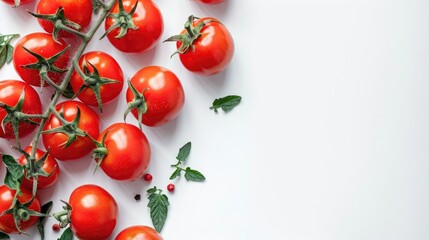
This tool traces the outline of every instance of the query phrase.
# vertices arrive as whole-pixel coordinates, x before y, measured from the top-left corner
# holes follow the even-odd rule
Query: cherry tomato
[[[103,136],[107,133],[104,143],[107,150],[107,154],[102,161],[100,167],[108,176],[116,180],[127,181],[133,181],[142,177],[149,166],[151,153],[149,142],[144,134],[140,129],[133,125],[125,123],[115,123],[103,131],[100,135],[98,141],[102,140]]]
[[[62,7],[64,11],[64,15],[68,20],[73,22],[79,25],[83,30],[90,24],[92,15],[92,4],[91,0],[40,0],[37,6],[37,14],[54,14],[57,12],[58,8]],[[38,18],[39,23],[46,32],[51,33],[53,32],[54,26],[51,22],[43,19]],[[60,37],[72,37],[73,34],[61,30],[59,34]]]
[[[73,191],[69,199],[69,203],[72,208],[70,218],[70,226],[72,231],[77,238],[81,240],[105,240],[111,235],[116,225],[117,220],[118,208],[116,201],[106,190],[96,185],[82,185]]]
[[[37,59],[23,48],[24,47],[33,52],[40,55],[45,58],[48,59],[59,53],[67,47],[67,44],[62,39],[58,39],[59,43],[55,42],[52,36],[46,33],[32,33],[25,36],[18,41],[13,52],[13,60],[14,68],[22,79],[33,86],[40,86],[41,82],[38,69],[27,69],[23,67],[37,63]],[[69,61],[69,51],[67,51],[53,62],[53,66],[59,69],[66,69]],[[62,73],[53,72],[49,72],[48,75],[53,82],[57,83],[61,81]],[[48,86],[48,82],[44,82],[44,86]]]
[[[107,83],[102,85],[92,77],[88,81],[95,81],[94,83],[88,82],[88,87],[81,91],[78,97],[81,101],[91,106],[98,106],[97,100],[93,88],[99,88],[100,95],[102,104],[106,104],[110,102],[120,94],[123,87],[123,73],[121,68],[115,59],[106,53],[98,51],[99,52],[88,52],[80,57],[79,62],[80,69],[85,73],[85,67],[88,72],[87,76],[90,76],[94,71],[93,67],[90,64],[94,65],[97,70],[100,77],[105,79],[117,81],[116,83]],[[74,92],[78,92],[80,88],[84,85],[84,81],[79,74],[75,71],[72,76],[70,83]]]
[[[213,75],[227,68],[232,59],[234,52],[234,44],[232,36],[226,27],[215,18],[206,17],[198,19],[192,21],[192,25],[195,27],[204,22],[205,26],[201,29],[199,37],[194,41],[185,53],[179,53],[179,56],[182,63],[189,71],[204,75]],[[182,41],[178,41],[176,47],[180,49],[182,45]],[[181,33],[183,37],[188,34],[185,28]],[[194,35],[198,35],[194,33]]]
[[[13,199],[16,192],[17,191],[9,189],[6,185],[0,186],[0,214],[7,210],[12,206]],[[11,234],[19,232],[15,225],[14,218],[12,214],[6,214],[0,217],[0,231]],[[32,226],[38,221],[38,217],[32,216],[26,221],[21,220],[19,226],[19,227],[23,232]],[[30,201],[32,197],[32,192],[24,188],[21,188],[22,195],[18,196],[18,200],[22,205]],[[39,198],[36,196],[33,201],[28,207],[28,209],[33,211],[40,212],[41,208]]]
[[[147,106],[147,110],[142,117],[142,123],[148,126],[160,126],[177,117],[182,109],[184,104],[185,98],[183,87],[175,74],[169,70],[165,68],[157,66],[150,66],[142,68],[130,80],[135,89],[140,93],[144,92],[144,96]],[[136,98],[129,87],[126,94],[127,103],[132,101]],[[138,119],[138,112],[135,108],[132,112],[134,116]]]
[[[210,4],[218,4],[223,2],[226,0],[197,0],[203,3]]]
[[[15,107],[18,102],[22,93],[24,92],[24,99],[21,111],[27,114],[42,114],[42,105],[39,96],[35,90],[28,84],[24,82],[16,80],[4,80],[0,82],[0,103],[3,103],[11,107]],[[32,124],[24,122],[20,122],[18,125],[18,129],[19,137],[24,137],[31,133],[37,126],[37,125]],[[0,126],[0,137],[9,139],[15,137],[13,127],[10,122],[5,124],[5,133]],[[7,112],[4,108],[0,108],[0,123],[7,116]],[[39,122],[39,119],[29,119],[35,122]]]
[[[163,18],[159,9],[155,4],[153,0],[137,0],[138,4],[136,10],[132,16],[132,21],[137,28],[138,29],[129,29],[126,35],[121,38],[115,38],[120,32],[120,28],[117,28],[109,33],[107,36],[112,45],[121,51],[129,53],[134,53],[146,51],[154,47],[159,41],[163,32]],[[129,13],[132,9],[136,2],[136,0],[124,0],[123,5],[126,12]],[[117,21],[111,17],[107,17],[105,23],[105,29],[106,31]],[[118,3],[112,8],[112,13],[115,14],[119,12],[119,5]]]
[[[2,0],[3,2],[12,6],[15,6],[16,5],[14,0]],[[35,1],[33,0],[20,0],[19,5],[21,5],[29,3]]]
[[[116,240],[163,240],[162,236],[156,231],[152,228],[147,226],[132,226],[123,230],[119,233],[115,239]]]
[[[59,175],[60,171],[59,166],[57,162],[53,157],[48,154],[41,168],[45,173],[50,174],[50,177],[38,176],[38,182],[37,189],[43,189],[49,187],[53,185],[57,182]],[[32,189],[33,185],[33,179],[28,179],[24,177],[22,182],[22,185],[27,188]],[[37,163],[43,156],[47,153],[37,148],[35,158]],[[27,158],[23,155],[18,158],[18,163],[24,166],[27,164]],[[24,150],[30,155],[33,147],[29,146]],[[25,170],[24,176],[27,174]]]
[[[50,149],[50,155],[59,160],[66,160],[77,159],[84,156],[92,150],[96,146],[88,136],[80,136],[67,147],[65,145],[69,139],[68,135],[59,131],[54,133],[46,133],[42,135],[43,143],[46,149]],[[94,139],[98,138],[100,126],[99,118],[95,111],[83,103],[75,101],[66,101],[57,105],[56,109],[59,113],[63,112],[64,118],[67,122],[73,122],[77,115],[78,109],[80,109],[80,118],[77,127],[84,132],[90,135]],[[45,131],[57,128],[63,126],[58,118],[51,114],[51,115],[43,129]]]

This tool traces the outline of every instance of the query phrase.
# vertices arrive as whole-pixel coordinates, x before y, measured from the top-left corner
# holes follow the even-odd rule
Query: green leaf
[[[4,35],[0,34],[0,68],[4,66],[6,62],[7,63],[10,63],[12,59],[13,47],[10,43],[13,39],[19,36],[18,34],[14,34]]]
[[[2,159],[4,164],[6,165],[8,171],[9,171],[11,175],[17,179],[23,176],[24,174],[23,170],[24,170],[23,166],[22,166],[18,163],[15,160],[12,156],[8,155],[3,155]]]
[[[168,197],[164,194],[162,194],[161,190],[158,190],[158,192],[153,193],[149,195],[148,200],[149,198],[149,202],[147,206],[150,208],[150,215],[153,225],[157,232],[161,232],[162,229],[165,223],[165,221],[167,217],[169,204]]]
[[[151,194],[156,192],[158,190],[156,189],[158,188],[154,187],[149,189],[148,188],[147,193]]]
[[[47,217],[45,216],[39,218],[38,226],[38,230],[41,237],[41,240],[44,240],[45,238],[44,226],[47,220]],[[41,213],[46,215],[49,214],[50,210],[52,209],[53,203],[51,200],[50,202],[49,202],[45,204],[41,207]]]
[[[179,168],[176,168],[176,169],[173,173],[170,178],[170,180],[172,180],[180,176],[181,175],[181,171],[183,171]]]
[[[4,184],[9,188],[14,190],[18,190],[20,187],[20,179],[15,179],[8,170],[6,173],[6,175],[4,180]]]
[[[0,239],[10,239],[10,238],[6,233],[0,232]]]
[[[224,112],[228,112],[230,111],[240,103],[242,98],[241,96],[234,95],[230,95],[222,98],[218,98],[214,100],[212,106],[209,108],[217,113],[219,108],[221,108]]]
[[[59,240],[72,240],[74,237],[70,227],[66,229],[62,234],[60,238],[57,239]]]
[[[187,167],[185,171],[185,175],[186,180],[191,181],[198,182],[202,182],[206,179],[203,174],[196,170],[190,169],[192,168]]]
[[[181,162],[186,160],[190,153],[191,147],[191,142],[189,142],[184,145],[184,146],[180,148],[179,152],[176,158],[178,160]]]

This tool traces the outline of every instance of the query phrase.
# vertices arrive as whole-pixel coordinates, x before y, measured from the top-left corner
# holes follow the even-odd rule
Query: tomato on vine
[[[102,105],[109,103],[113,100],[120,94],[123,87],[123,81],[124,81],[122,69],[115,59],[106,53],[99,51],[84,53],[80,58],[78,64],[80,69],[79,73],[74,71],[70,81],[73,91],[81,101],[91,106],[98,107],[102,111]]]
[[[11,209],[16,190],[9,189],[5,184],[0,187],[0,231],[7,233],[17,233],[26,230],[35,224],[38,220],[38,216],[34,216],[41,211],[40,200],[36,195],[32,201],[32,193],[25,188],[21,188],[21,193],[23,194],[17,196],[17,201],[13,209]],[[16,217],[16,220],[13,218]]]
[[[59,21],[65,26],[78,30],[84,29],[90,24],[92,16],[92,0],[40,0],[37,6],[37,12],[36,16],[39,16],[38,21],[39,23],[46,32],[51,33],[54,31],[54,24],[52,23],[58,24],[57,21]],[[60,37],[67,38],[75,36],[71,33],[58,29]],[[44,17],[40,17],[41,15],[45,15]]]
[[[16,6],[17,7],[21,5],[30,3],[34,1],[35,0],[2,0],[3,2],[12,6]]]
[[[153,0],[124,0],[118,2],[113,8],[110,15],[106,19],[105,24],[105,28],[107,36],[112,45],[121,51],[129,53],[134,53],[146,51],[154,47],[160,40],[164,28],[162,15],[159,9],[155,4]]]
[[[112,195],[100,186],[88,184],[89,185],[83,185],[75,189],[71,194],[65,210],[54,214],[54,217],[60,222],[60,226],[65,228],[69,223],[73,233],[78,239],[87,240],[104,240],[109,238],[113,231],[117,223],[118,207],[116,202]]]
[[[97,162],[97,164],[110,178],[121,181],[133,181],[142,177],[149,166],[151,153],[150,145],[145,135],[140,129],[133,125],[125,123],[115,123],[103,131],[100,135],[98,139],[97,147],[94,151],[93,157]]]
[[[189,71],[204,75],[213,75],[227,68],[232,59],[234,52],[234,44],[232,36],[226,27],[217,19],[209,17],[201,18],[197,18],[191,15],[185,25],[185,29],[178,35],[173,36],[164,41],[175,41],[176,43],[177,50],[174,54],[178,53],[181,62]]]
[[[41,78],[38,69],[42,69],[43,73],[47,75],[54,83],[59,83],[62,79],[63,73],[66,72],[69,60],[69,53],[67,44],[60,38],[57,43],[50,34],[44,33],[32,33],[25,36],[18,41],[13,52],[13,61],[14,67],[20,77],[29,84],[35,86],[47,86],[49,85],[46,78]]]
[[[130,112],[138,119],[139,123],[142,123],[148,126],[160,126],[165,124],[178,116],[183,107],[185,99],[184,91],[180,81],[176,75],[168,69],[158,66],[149,66],[141,69],[132,77],[129,83],[129,88],[127,89],[126,98],[129,105],[124,117]]]
[[[1,124],[0,131],[0,137],[10,139],[16,137],[18,139],[26,136],[32,132],[37,126],[39,119],[31,118],[26,118],[25,114],[42,114],[42,106],[40,98],[36,91],[28,84],[22,81],[14,80],[4,80],[0,82],[0,120]]]
[[[60,170],[59,166],[56,160],[51,156],[47,153],[38,148],[37,147],[35,154],[35,164],[40,161],[43,161],[43,163],[38,170],[40,174],[38,177],[37,185],[37,189],[42,189],[47,188],[55,184],[59,178]],[[28,163],[32,149],[31,145],[25,148],[23,154],[18,159],[18,163],[25,167]],[[21,184],[28,189],[32,189],[34,180],[31,177],[27,178],[29,168],[24,171],[24,177]]]
[[[50,155],[59,160],[68,160],[81,158],[90,152],[95,146],[91,138],[95,139],[99,136],[100,122],[99,117],[95,111],[83,103],[75,101],[66,101],[57,105],[54,112],[49,118],[43,129],[43,136],[42,134],[43,143],[46,149],[50,149]]]
[[[138,226],[132,226],[127,228],[123,230],[116,236],[115,240],[163,240],[163,237],[154,229],[150,227],[146,226],[136,225]]]

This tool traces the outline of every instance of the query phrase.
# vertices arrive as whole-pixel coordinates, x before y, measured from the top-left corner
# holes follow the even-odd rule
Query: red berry
[[[60,231],[60,227],[59,224],[55,223],[57,224],[53,224],[52,229],[52,230],[56,232]]]
[[[175,185],[171,183],[169,185],[168,183],[167,189],[169,192],[173,192],[175,188]]]
[[[153,178],[151,174],[147,173],[146,175],[145,173],[143,177],[145,181],[151,181]]]

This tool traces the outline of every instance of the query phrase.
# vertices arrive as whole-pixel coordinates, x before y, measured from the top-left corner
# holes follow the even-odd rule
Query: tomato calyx
[[[56,12],[57,13],[51,14],[40,14],[34,13],[29,11],[30,14],[35,17],[39,19],[42,19],[51,22],[54,26],[52,34],[53,38],[55,42],[60,43],[58,40],[58,36],[61,30],[64,30],[72,33],[81,37],[85,36],[80,32],[82,29],[80,25],[74,22],[69,20],[65,17],[64,10],[62,7],[59,7]]]
[[[138,5],[139,1],[137,1],[129,13],[125,11],[122,0],[118,0],[119,10],[116,14],[112,13],[108,16],[114,20],[114,24],[108,29],[107,30],[100,39],[104,38],[105,36],[115,29],[120,28],[120,31],[117,36],[114,37],[118,39],[123,37],[127,34],[128,30],[128,29],[137,30],[138,28],[134,23],[132,19],[132,17],[136,10]]]
[[[57,73],[63,73],[68,71],[68,69],[61,69],[57,67],[54,65],[55,61],[59,59],[70,47],[70,45],[69,45],[53,56],[49,58],[45,58],[42,56],[30,50],[23,46],[22,47],[22,48],[37,59],[37,62],[35,63],[30,64],[26,65],[21,65],[20,67],[27,69],[34,69],[39,71],[40,78],[41,84],[40,86],[45,86],[43,81],[46,81],[53,87],[57,90],[60,90],[58,86],[48,77],[48,73],[50,72]]]
[[[200,18],[190,15],[187,22],[185,23],[184,27],[186,31],[182,34],[172,36],[169,38],[163,41],[163,43],[166,42],[182,42],[181,46],[169,57],[173,57],[176,53],[182,54],[186,53],[190,49],[194,50],[194,43],[201,35],[201,31],[202,29],[206,24],[214,21],[212,19],[200,22],[198,25],[194,26],[193,22],[198,19]]]
[[[133,94],[134,98],[131,102],[128,103],[128,106],[126,111],[125,109],[124,118],[124,122],[127,117],[128,113],[130,113],[132,110],[137,109],[137,117],[139,124],[139,128],[142,129],[142,120],[143,116],[147,111],[147,105],[146,100],[144,96],[144,92],[148,90],[147,88],[143,89],[141,93],[139,93],[132,83],[130,82],[132,81],[128,81],[128,86]]]
[[[12,205],[9,209],[5,211],[0,214],[0,217],[6,214],[12,214],[16,228],[17,229],[19,233],[23,233],[25,234],[20,228],[20,222],[22,221],[24,222],[29,220],[31,216],[40,217],[45,217],[48,215],[29,209],[30,204],[31,205],[35,198],[34,197],[29,201],[25,203],[20,203],[15,196]]]
[[[55,116],[62,124],[62,126],[47,130],[43,131],[42,130],[42,134],[57,133],[62,133],[66,135],[67,135],[67,141],[63,143],[59,144],[59,146],[63,146],[63,150],[69,146],[80,137],[85,137],[90,135],[86,133],[78,127],[78,125],[81,115],[81,111],[79,107],[77,105],[77,108],[76,117],[70,122],[64,119],[63,107],[58,113],[52,106],[51,111]]]
[[[33,121],[29,118],[31,115],[26,114],[22,112],[25,96],[25,91],[23,91],[20,95],[19,99],[15,106],[9,106],[1,102],[0,103],[0,108],[2,108],[6,111],[6,115],[2,121],[1,123],[1,127],[4,133],[5,131],[6,133],[5,127],[8,122],[12,125],[16,140],[18,144],[18,146],[20,146],[19,135],[19,125],[21,122],[25,122],[25,123],[38,125],[38,123]]]
[[[53,214],[53,217],[59,222],[59,226],[62,228],[64,228],[68,226],[71,222],[71,217],[72,207],[68,202],[61,200],[60,201],[65,204],[62,211],[57,212]]]
[[[88,61],[84,61],[83,66],[83,71],[77,66],[75,66],[75,68],[78,73],[82,79],[83,79],[84,83],[73,96],[72,99],[76,97],[85,89],[90,88],[94,93],[100,113],[102,113],[102,101],[100,92],[101,86],[108,84],[112,84],[120,82],[118,81],[113,79],[101,77],[98,70],[92,63]],[[93,68],[92,73],[90,70],[87,64],[88,64]]]
[[[96,168],[95,168],[93,173],[95,173],[100,166],[105,157],[108,153],[108,150],[105,144],[105,140],[108,133],[108,130],[102,137],[101,142],[99,142],[88,135],[88,136],[96,146],[97,147],[93,150],[93,154],[92,156],[96,161]]]

